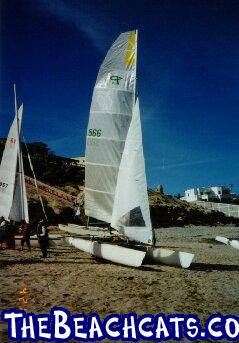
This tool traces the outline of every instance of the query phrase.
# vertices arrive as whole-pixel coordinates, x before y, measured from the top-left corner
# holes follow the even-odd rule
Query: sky
[[[86,132],[93,88],[100,65],[112,43],[120,33],[135,29],[139,30],[137,77],[138,81],[137,87],[141,106],[141,115],[148,187],[154,188],[162,183],[166,194],[183,193],[186,188],[233,184],[233,190],[239,193],[239,13],[239,1],[190,0],[0,0],[0,137],[6,137],[13,117],[14,108],[13,95],[13,82],[17,87],[18,103],[24,102],[24,113],[23,132],[28,142],[43,141],[58,155],[70,157],[84,156]]]

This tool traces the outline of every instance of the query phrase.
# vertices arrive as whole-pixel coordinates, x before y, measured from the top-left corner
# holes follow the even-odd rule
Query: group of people
[[[23,250],[26,242],[29,251],[31,252],[31,247],[30,236],[31,236],[29,224],[24,220],[22,220],[20,225],[12,220],[8,221],[2,216],[0,219],[0,249],[3,249],[3,247],[11,249],[15,249],[15,236],[18,234],[22,236],[21,241],[21,250]],[[47,257],[48,239],[48,226],[46,221],[40,220],[36,228],[36,232],[43,258]]]

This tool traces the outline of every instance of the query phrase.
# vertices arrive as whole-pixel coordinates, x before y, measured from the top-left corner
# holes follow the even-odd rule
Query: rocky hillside
[[[41,187],[39,187],[46,209],[49,221],[53,224],[68,222],[76,222],[86,224],[86,218],[84,214],[84,206],[83,202],[84,194],[84,168],[77,165],[76,161],[55,155],[43,142],[34,143],[28,144],[28,148],[37,179],[40,181]],[[219,212],[206,210],[196,205],[189,204],[187,202],[164,195],[160,191],[148,190],[152,222],[154,227],[160,227],[192,225],[210,225],[225,224],[237,221],[236,219],[230,218]],[[29,201],[30,222],[36,222],[43,216],[40,203],[33,182],[26,182]],[[32,174],[27,157],[26,147],[22,145],[25,173],[28,177],[32,177]],[[79,202],[81,205],[81,216],[75,217],[75,211]],[[0,158],[4,146],[0,140]],[[71,197],[69,201],[66,201],[67,196]]]
[[[148,190],[152,223],[154,227],[182,226],[189,225],[217,225],[222,224],[235,223],[239,221],[227,216],[220,212],[216,211],[210,211],[194,204],[191,204],[184,201],[160,194],[158,191]]]
[[[234,223],[239,222],[236,219],[226,216],[222,213],[217,211],[210,211],[198,206],[194,204],[190,204],[184,201],[177,199],[175,199],[170,196],[163,195],[156,191],[149,189],[148,192],[150,207],[151,217],[152,223],[154,228],[161,227],[179,226],[194,225],[214,225]],[[82,201],[81,211],[82,215],[80,219],[82,223],[86,223],[86,219],[84,215],[84,206]],[[83,190],[82,192],[82,198],[83,196]]]

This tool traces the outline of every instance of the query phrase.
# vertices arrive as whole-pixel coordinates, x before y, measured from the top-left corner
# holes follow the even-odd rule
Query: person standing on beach
[[[6,238],[7,248],[10,249],[15,249],[15,240],[16,230],[16,226],[13,220],[9,220],[11,221],[7,224],[6,233]]]
[[[0,221],[0,249],[3,249],[3,243],[7,242],[6,241],[6,222],[3,216],[2,218],[1,216]]]
[[[23,220],[21,222],[21,226],[19,231],[22,236],[21,243],[22,250],[21,248],[22,251],[23,249],[25,243],[25,241],[27,245],[30,252],[31,252],[30,235],[30,230],[29,225],[25,222],[27,221]]]
[[[42,257],[45,258],[47,257],[48,239],[48,233],[47,222],[43,220],[42,220],[38,223],[37,228],[37,235],[41,251],[42,251]]]

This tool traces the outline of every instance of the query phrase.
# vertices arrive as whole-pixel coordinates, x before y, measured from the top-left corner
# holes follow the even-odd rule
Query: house
[[[231,188],[226,186],[209,186],[211,187],[196,188],[192,188],[185,191],[185,196],[180,199],[189,202],[200,201],[204,201],[221,202],[231,200],[232,200],[239,197],[238,196],[231,192]]]
[[[71,159],[76,161],[77,165],[81,167],[85,167],[85,157],[73,157],[75,158],[71,158]]]

